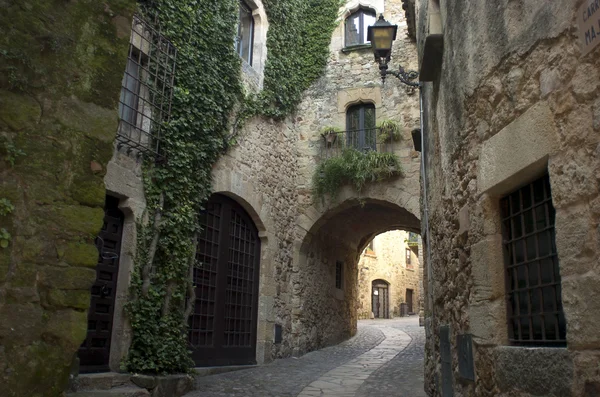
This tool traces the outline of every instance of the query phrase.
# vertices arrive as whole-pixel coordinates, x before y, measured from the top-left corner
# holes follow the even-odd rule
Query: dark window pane
[[[544,317],[545,335],[546,339],[551,340],[556,340],[558,335],[556,333],[556,326],[557,316],[555,315],[545,315]]]
[[[529,265],[529,286],[531,287],[536,286],[539,282],[539,272],[538,274],[539,268],[539,262],[534,262],[530,264]]]
[[[539,340],[543,339],[542,326],[542,318],[538,315],[533,315],[532,318],[533,340]]]
[[[529,318],[524,316],[525,317],[520,317],[521,333],[521,338],[524,340],[530,340],[529,322]]]
[[[521,217],[516,217],[512,219],[513,230],[513,239],[515,239],[521,237],[523,233],[521,221]]]
[[[544,228],[548,226],[548,220],[546,216],[546,207],[545,205],[542,205],[535,207],[536,229],[539,230]]]
[[[518,191],[511,195],[511,213],[514,214],[520,211],[521,207],[520,195]]]
[[[555,270],[554,271],[555,266],[554,263],[555,259],[553,258],[547,258],[540,261],[541,269],[541,278],[542,284],[546,284],[551,283],[554,281],[553,275]]]
[[[518,288],[526,288],[527,286],[527,278],[528,280],[527,273],[527,267],[526,265],[524,266],[520,266],[517,268]]]
[[[535,289],[530,292],[531,308],[531,312],[534,313],[540,313],[542,308],[541,301],[541,294],[539,290],[540,289]]]
[[[537,180],[533,183],[534,197],[534,199],[535,203],[539,203],[545,199],[544,186],[543,188],[544,183],[543,179],[545,179],[546,178],[542,178]]]
[[[532,236],[527,237],[525,242],[526,246],[527,260],[529,261],[533,260],[537,257],[536,246],[536,236],[534,235],[530,235]]]
[[[524,248],[524,244],[523,240],[519,240],[514,243],[515,256],[516,264],[524,262],[525,255]]]
[[[525,234],[529,234],[533,232],[535,227],[534,223],[533,212],[532,210],[526,210],[528,211],[524,212],[523,217],[525,228]]]
[[[519,297],[520,299],[519,303],[520,315],[524,315],[529,313],[529,293],[526,291],[524,291],[519,293]]]
[[[503,237],[507,240],[511,240],[512,238],[512,234],[511,221],[509,220],[504,222],[503,221],[504,232],[505,236]]]
[[[555,295],[555,291],[554,287],[544,287],[543,289],[542,287],[543,299],[543,306],[544,312],[552,312],[556,310],[556,304],[555,299],[556,299]]]
[[[528,187],[523,188],[521,192],[522,196],[523,204],[523,208],[525,209],[531,207],[532,203],[532,201],[531,186],[526,186]]]
[[[539,256],[542,257],[550,255],[552,253],[552,249],[550,241],[550,236],[551,236],[549,231],[545,231],[538,234],[538,240]]]

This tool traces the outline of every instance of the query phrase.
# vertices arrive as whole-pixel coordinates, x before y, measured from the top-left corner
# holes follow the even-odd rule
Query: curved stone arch
[[[381,87],[365,87],[363,88],[357,88],[342,90],[338,91],[337,97],[338,113],[346,115],[345,114],[349,107],[363,103],[370,103],[374,104],[376,109],[381,108],[382,106],[382,102]]]
[[[257,337],[256,358],[258,365],[272,360],[269,342],[264,336],[268,334],[268,330],[273,328],[273,322],[265,308],[272,304],[273,296],[270,286],[270,276],[272,272],[273,250],[270,244],[269,232],[274,229],[270,223],[263,221],[263,218],[270,221],[269,217],[261,215],[263,210],[262,197],[254,191],[253,186],[246,180],[242,174],[233,169],[223,168],[213,168],[213,194],[220,194],[235,200],[248,214],[256,226],[261,243],[259,286],[259,308],[257,322]]]
[[[365,9],[369,9],[375,11],[376,15],[382,14],[384,11],[384,2],[380,0],[353,0],[345,5],[342,13],[341,14],[341,18],[345,21],[347,17],[357,10],[361,8]]]

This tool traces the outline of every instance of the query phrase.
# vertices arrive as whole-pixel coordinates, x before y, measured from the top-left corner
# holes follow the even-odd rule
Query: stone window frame
[[[251,11],[253,27],[252,51],[250,59],[251,63],[242,58],[242,77],[249,90],[256,93],[262,89],[264,80],[264,73],[267,55],[267,33],[269,26],[266,12],[262,0],[239,0],[240,4],[244,3]],[[237,54],[237,37],[234,46]]]
[[[515,345],[510,342],[507,324],[507,299],[500,199],[520,187],[548,173],[552,187],[553,175],[548,165],[559,149],[558,140],[559,134],[547,101],[540,101],[534,105],[483,143],[480,150],[477,173],[477,190],[479,198],[475,212],[481,214],[481,226],[477,228],[481,234],[471,245],[471,253],[470,257],[473,288],[468,309],[469,331],[477,345],[495,347],[500,352],[516,356],[525,349],[547,349],[550,354],[559,354],[565,347],[541,347]],[[466,204],[461,213],[459,229],[463,231],[462,238],[469,234],[471,227],[470,206]],[[570,337],[567,329],[567,343]]]
[[[245,0],[239,0],[239,8],[238,19],[237,34],[235,42],[236,53],[252,67],[254,43],[254,32],[255,28],[254,19],[252,15],[253,10],[247,3]],[[242,35],[245,14],[247,14],[249,18],[249,31],[248,36]],[[247,55],[243,54],[244,48],[244,41],[249,38],[248,48],[249,46],[249,51]]]
[[[361,50],[371,50],[371,45],[369,42],[355,45],[347,45],[346,34],[346,23],[348,18],[353,14],[357,12],[361,9],[366,10],[373,11],[376,17],[384,12],[385,0],[352,0],[345,5],[341,14],[338,33],[335,34],[333,42],[334,42],[333,50],[345,53]]]
[[[350,13],[344,20],[344,48],[347,49],[359,46],[371,46],[371,43],[366,38],[368,26],[372,26],[367,24],[366,17],[373,17],[373,24],[377,19],[377,13],[373,8],[362,6],[360,6]],[[349,26],[350,28],[352,18],[358,18],[359,27],[357,32],[357,42],[350,42]]]

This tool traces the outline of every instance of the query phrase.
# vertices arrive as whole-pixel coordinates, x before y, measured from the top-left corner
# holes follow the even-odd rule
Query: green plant
[[[342,186],[349,184],[353,186],[359,193],[367,183],[379,181],[394,176],[401,176],[402,172],[399,158],[394,153],[383,153],[372,151],[362,152],[352,148],[347,148],[342,151],[341,156],[330,158],[319,164],[313,177],[313,194],[322,199],[327,195],[336,198]]]
[[[13,212],[14,210],[14,206],[11,202],[11,201],[6,198],[0,198],[0,216],[5,216]]]
[[[193,364],[189,355],[187,336],[188,318],[195,302],[192,278],[199,227],[197,216],[211,193],[211,167],[235,140],[235,133],[246,120],[257,114],[280,120],[291,113],[302,98],[302,93],[323,73],[329,53],[328,48],[339,7],[339,0],[265,0],[264,4],[269,18],[267,45],[269,53],[265,73],[264,90],[257,96],[245,98],[241,82],[241,62],[234,50],[233,41],[236,34],[239,0],[150,0],[139,3],[145,19],[159,22],[162,31],[174,44],[178,51],[176,72],[170,119],[166,124],[161,149],[165,160],[155,164],[147,159],[144,163],[144,184],[147,203],[147,222],[138,221],[139,226],[136,260],[130,288],[130,298],[126,308],[132,326],[132,340],[128,355],[122,366],[129,372],[163,374],[189,371]],[[230,120],[235,120],[231,136]]]
[[[336,127],[334,127],[329,126],[321,129],[321,136],[325,139],[326,143],[331,144],[335,143],[340,134],[340,133],[344,132],[342,130]]]
[[[4,228],[0,228],[0,248],[7,248],[11,239],[11,234]]]
[[[18,157],[23,156],[27,153],[17,148],[12,142],[8,141],[4,141],[4,159],[12,165],[10,166],[14,166],[16,161]]]
[[[394,141],[402,141],[402,129],[401,125],[397,122],[393,120],[384,120],[377,124],[378,132],[378,142],[384,143],[388,143]]]

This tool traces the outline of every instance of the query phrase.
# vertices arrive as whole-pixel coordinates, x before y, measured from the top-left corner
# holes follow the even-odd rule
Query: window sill
[[[364,50],[368,49],[370,50],[372,49],[372,45],[370,43],[368,44],[361,44],[344,47],[341,51],[345,54],[356,51]]]

